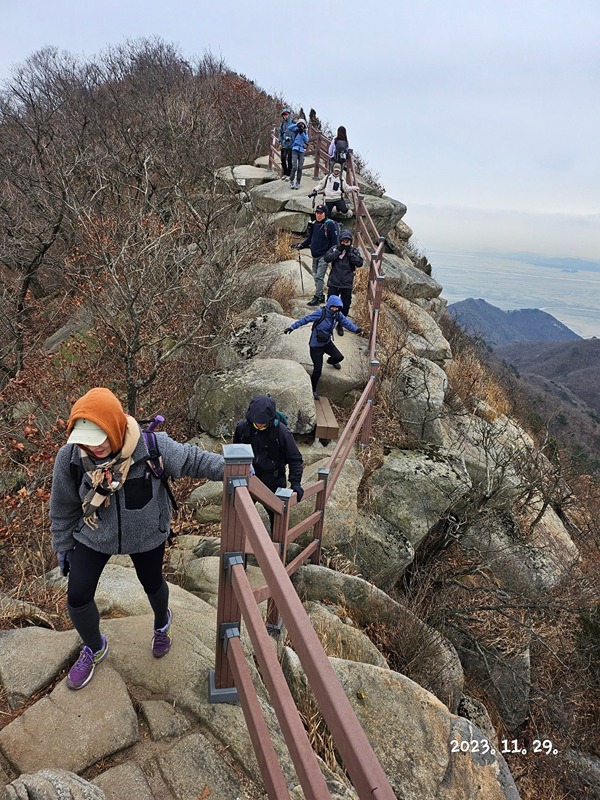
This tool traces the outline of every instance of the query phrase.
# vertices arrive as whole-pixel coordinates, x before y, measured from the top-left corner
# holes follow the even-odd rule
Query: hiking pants
[[[319,296],[324,294],[324,280],[328,265],[323,256],[313,257],[312,264],[312,273],[315,284],[315,295]]]
[[[94,599],[100,577],[111,555],[96,551],[79,542],[69,556],[70,569],[68,575],[67,606],[73,624],[85,644],[95,652],[101,647],[98,611]],[[168,589],[163,577],[162,569],[165,547],[164,542],[157,547],[147,552],[130,554],[138,578],[141,583],[159,622],[155,627],[162,627],[166,621],[168,597]],[[154,607],[158,604],[160,608]]]
[[[328,286],[328,298],[333,295],[337,295],[341,298],[343,305],[342,312],[344,316],[348,316],[352,297],[352,288],[343,288],[334,286],[330,284]]]
[[[329,355],[328,364],[340,363],[344,358],[343,354],[339,351],[332,340],[323,347],[310,347],[310,356],[313,363],[313,371],[311,377],[311,383],[313,391],[315,393],[322,371],[323,359],[325,354]]]
[[[339,199],[325,202],[327,210],[327,215],[331,220],[334,209],[341,214],[347,215],[348,211],[348,206],[344,198]]]
[[[290,177],[291,169],[292,152],[291,148],[282,148],[280,152],[281,152],[281,162],[283,175]]]
[[[302,169],[305,157],[304,153],[297,150],[292,150],[290,179],[290,183],[296,182],[300,183],[302,176]]]

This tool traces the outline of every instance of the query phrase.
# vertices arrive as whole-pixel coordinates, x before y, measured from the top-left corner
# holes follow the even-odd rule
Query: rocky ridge
[[[465,674],[491,687],[502,700],[498,707],[504,726],[515,731],[527,716],[530,655],[526,642],[507,667],[506,655],[489,647],[479,662],[471,656],[471,632],[458,629],[442,635],[388,595],[437,529],[459,514],[470,520],[460,545],[494,572],[494,580],[511,588],[516,582],[534,598],[559,585],[579,558],[577,548],[553,509],[541,506],[532,536],[518,502],[529,480],[521,467],[536,449],[524,430],[477,399],[458,413],[447,404],[448,370],[453,354],[437,323],[444,306],[441,290],[407,244],[412,233],[402,218],[407,208],[362,184],[369,209],[390,249],[384,264],[388,290],[384,310],[402,346],[401,369],[381,382],[413,440],[410,447],[386,446],[381,464],[367,478],[357,454],[347,461],[327,509],[323,544],[354,562],[361,576],[342,575],[324,567],[306,566],[293,579],[346,692],[398,796],[407,800],[518,799],[519,793],[501,753],[472,747],[469,753],[454,752],[452,741],[487,742],[494,735],[479,707],[469,720],[470,697],[464,691]],[[111,650],[91,684],[79,693],[67,691],[63,675],[79,649],[76,633],[48,630],[38,616],[36,626],[0,632],[0,681],[12,708],[24,711],[0,732],[0,786],[4,785],[3,799],[178,800],[264,797],[262,782],[240,707],[207,703],[207,675],[214,662],[219,542],[182,536],[169,557],[185,588],[171,585],[175,643],[169,657],[157,662],[150,655],[151,620],[146,599],[127,558],[114,558],[102,577],[97,598]],[[292,320],[270,300],[254,315],[250,312],[222,352],[219,370],[198,377],[189,410],[205,442],[228,436],[253,394],[270,392],[288,413],[290,427],[299,437],[315,426],[306,327],[287,337],[282,332]],[[240,227],[257,214],[276,227],[301,233],[307,224],[312,183],[306,167],[301,191],[295,193],[259,160],[256,165],[238,165],[219,172],[225,190],[240,193]],[[390,668],[388,659],[361,630],[374,618],[393,627],[400,621],[428,651],[422,684]],[[346,356],[342,373],[324,369],[321,391],[339,406],[352,406],[367,373],[366,345],[359,337],[346,336],[340,346]],[[303,797],[259,673],[252,675],[293,798]],[[295,313],[302,314],[311,283],[308,256],[302,255],[303,281],[296,261],[284,261],[270,268],[272,279],[291,278],[296,290]],[[204,484],[188,500],[200,520],[219,520],[222,485]],[[306,696],[305,679],[296,656],[281,635],[277,644],[288,681],[298,703]],[[331,446],[303,443],[307,483],[327,460]],[[333,798],[357,797],[341,770],[322,766]],[[306,503],[294,508],[294,522],[311,512]],[[65,585],[55,569],[44,578],[51,585]],[[359,487],[365,480],[369,504],[359,503]],[[257,567],[247,568],[252,581],[262,582]]]

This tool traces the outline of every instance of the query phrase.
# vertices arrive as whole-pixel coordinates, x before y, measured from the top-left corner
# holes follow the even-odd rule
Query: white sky
[[[351,143],[380,175],[388,193],[408,205],[407,222],[414,229],[416,243],[423,249],[461,249],[526,250],[551,255],[600,259],[600,0],[370,0],[236,1],[172,0],[160,3],[137,0],[0,0],[0,81],[9,78],[11,67],[47,44],[88,58],[127,38],[156,35],[180,48],[183,56],[191,60],[208,49],[264,88],[283,95],[293,107],[315,108],[321,119],[333,126],[346,125]]]

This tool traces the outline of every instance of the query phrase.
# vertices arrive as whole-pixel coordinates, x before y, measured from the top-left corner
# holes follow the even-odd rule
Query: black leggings
[[[69,557],[70,570],[68,577],[67,601],[69,606],[76,608],[84,606],[91,602],[94,598],[100,577],[111,555],[98,552],[78,542]],[[147,552],[130,554],[137,576],[147,595],[153,595],[161,588],[163,581],[162,569],[165,547],[164,542],[157,547]]]
[[[311,377],[312,392],[316,391],[319,380],[322,373],[323,359],[325,353],[329,356],[328,361],[331,364],[340,363],[344,358],[343,354],[336,348],[331,340],[323,347],[309,347],[310,356],[313,363],[313,371]]]

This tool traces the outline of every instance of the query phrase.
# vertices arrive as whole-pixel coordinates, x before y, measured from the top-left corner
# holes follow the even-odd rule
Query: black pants
[[[313,363],[313,371],[311,377],[312,392],[316,391],[317,385],[321,376],[324,354],[329,356],[328,363],[340,363],[344,358],[343,354],[337,349],[332,340],[323,347],[310,347],[310,356]]]
[[[341,298],[343,304],[342,313],[346,316],[348,315],[351,303],[352,295],[352,288],[344,288],[328,285],[328,298],[335,294]]]
[[[67,601],[69,606],[76,608],[86,605],[93,600],[101,574],[111,556],[91,549],[81,543],[77,543],[69,558],[70,568],[68,579]],[[165,542],[150,551],[130,555],[138,578],[143,587],[146,594],[151,595],[156,593],[161,587],[163,580],[162,567],[165,548]]]
[[[291,166],[292,152],[291,148],[282,148],[280,152],[281,154],[281,158],[282,170],[284,175],[289,177],[291,172]]]
[[[346,201],[342,198],[332,201],[326,201],[325,205],[327,209],[327,215],[331,220],[333,210],[336,209],[339,213],[343,214],[347,214],[348,208]]]

